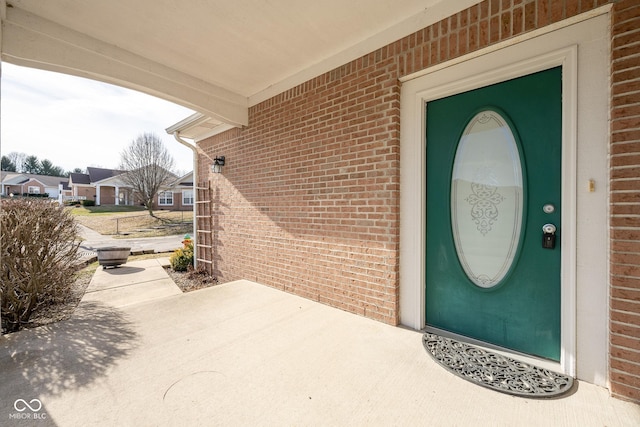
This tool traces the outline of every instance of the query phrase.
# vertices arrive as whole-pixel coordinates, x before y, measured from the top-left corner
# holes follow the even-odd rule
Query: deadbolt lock
[[[556,242],[556,226],[552,224],[545,224],[542,228],[543,232],[542,243],[542,247],[546,249],[554,249]]]

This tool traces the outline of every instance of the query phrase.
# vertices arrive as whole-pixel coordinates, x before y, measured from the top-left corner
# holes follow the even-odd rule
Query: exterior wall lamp
[[[221,173],[222,169],[223,168],[221,167],[225,165],[225,156],[219,156],[215,158],[211,167],[211,171],[214,173]]]

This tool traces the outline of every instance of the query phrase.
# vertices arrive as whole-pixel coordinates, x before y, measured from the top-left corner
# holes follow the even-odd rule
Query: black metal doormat
[[[501,392],[523,397],[536,398],[544,398],[555,397],[567,392],[572,388],[574,378],[544,369],[458,341],[427,332],[423,337],[423,345],[434,360],[451,372],[462,378],[482,386]]]

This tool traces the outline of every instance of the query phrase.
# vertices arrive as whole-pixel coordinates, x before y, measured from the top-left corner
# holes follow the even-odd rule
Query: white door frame
[[[567,374],[580,377],[594,383],[606,385],[608,336],[608,226],[608,174],[609,52],[608,6],[554,26],[531,33],[404,78],[401,95],[401,190],[400,213],[400,322],[417,330],[425,326],[425,231],[426,102],[558,66],[563,66],[562,181],[562,214],[561,227],[563,231],[561,285],[561,359],[557,369]],[[591,193],[588,184],[595,181],[597,190]],[[592,242],[600,242],[596,249]],[[575,354],[582,355],[579,362]]]

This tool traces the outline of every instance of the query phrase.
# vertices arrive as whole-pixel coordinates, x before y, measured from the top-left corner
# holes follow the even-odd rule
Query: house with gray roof
[[[1,178],[1,195],[5,196],[31,194],[48,194],[48,197],[56,199],[60,196],[66,196],[71,195],[71,190],[69,187],[69,178],[25,173],[3,171],[0,176]]]
[[[139,202],[133,189],[123,181],[121,175],[127,171],[122,170],[88,167],[86,173],[71,173],[69,179],[69,186],[71,190],[70,200],[94,200],[96,205],[135,205]],[[156,196],[155,206],[160,209],[181,210],[190,210],[193,206],[193,185],[192,172],[181,177],[177,177]]]

